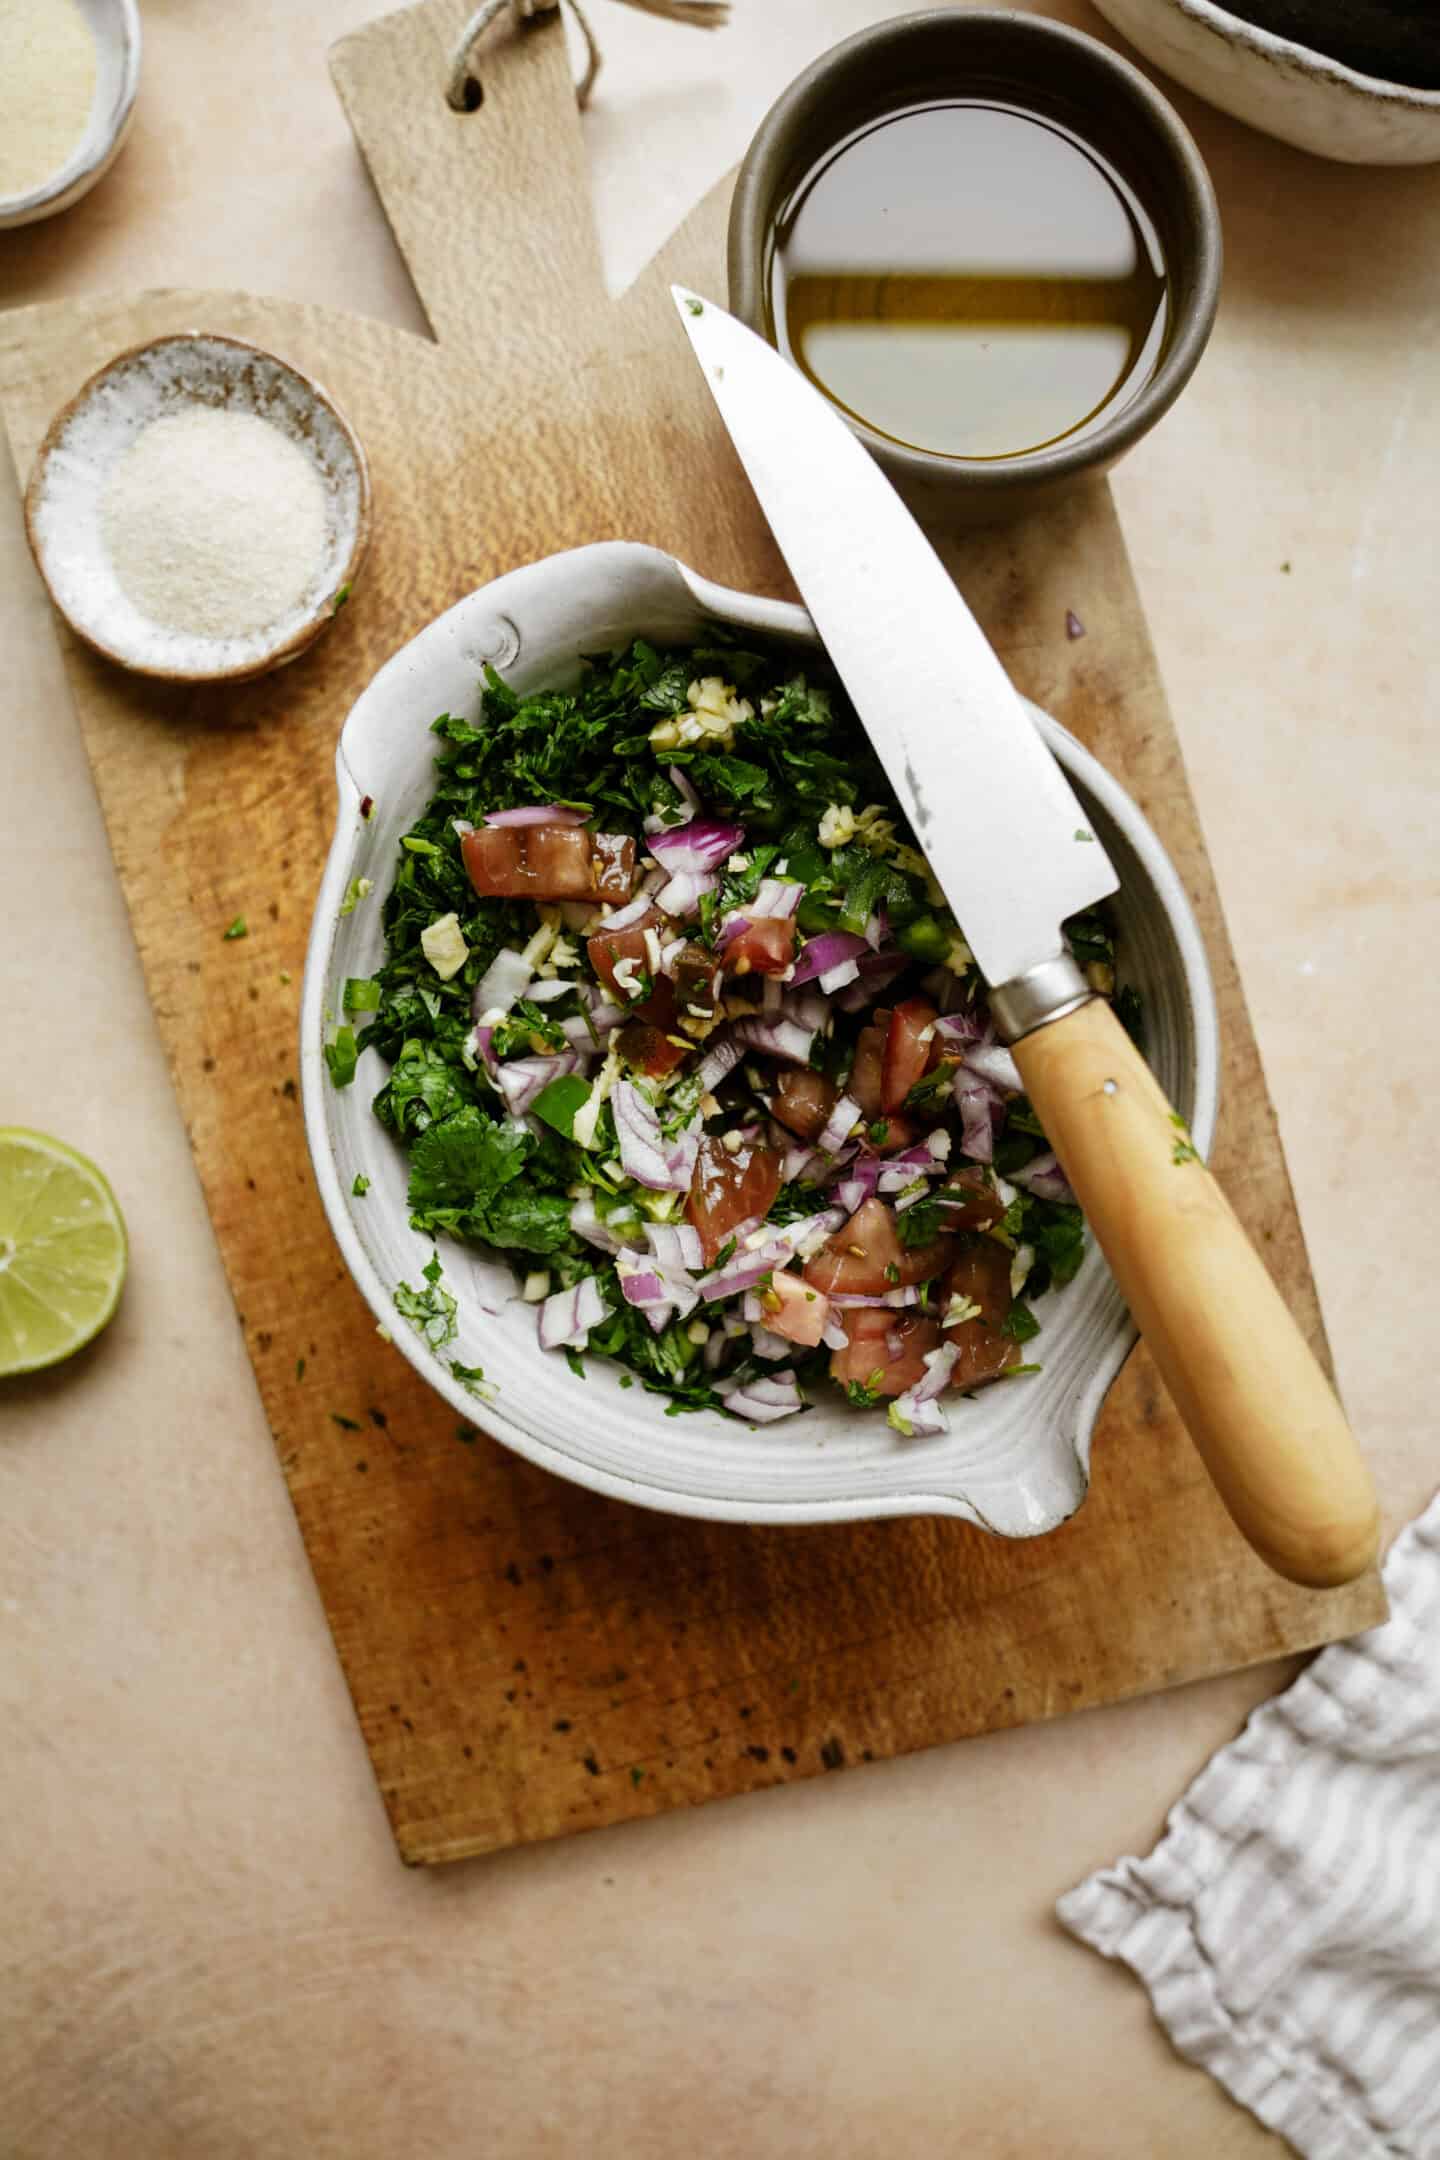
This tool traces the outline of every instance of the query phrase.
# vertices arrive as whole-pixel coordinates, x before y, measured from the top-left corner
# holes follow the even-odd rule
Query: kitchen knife
[[[1011,1045],[1028,1095],[1227,1509],[1256,1550],[1280,1574],[1317,1587],[1350,1581],[1374,1562],[1379,1528],[1373,1485],[1334,1394],[1273,1282],[1169,1103],[1106,1001],[1093,995],[1063,940],[1062,921],[1115,889],[1118,879],[1086,815],[949,575],[886,477],[827,400],[769,345],[709,300],[672,286],[683,326],[788,567],[986,979],[998,1030]]]

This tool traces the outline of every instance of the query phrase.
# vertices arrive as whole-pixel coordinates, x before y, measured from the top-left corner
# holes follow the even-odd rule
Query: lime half
[[[127,1267],[127,1240],[123,1219],[107,1180],[93,1163],[60,1142],[34,1131],[0,1127],[0,1377],[32,1371],[60,1362],[88,1342],[109,1322],[119,1302]]]

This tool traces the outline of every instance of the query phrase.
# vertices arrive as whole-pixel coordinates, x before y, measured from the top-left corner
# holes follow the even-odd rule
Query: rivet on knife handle
[[[1338,1586],[1366,1572],[1376,1557],[1379,1521],[1373,1484],[1335,1394],[1249,1239],[1157,1083],[1106,1003],[1093,999],[1023,1036],[1012,1047],[1026,1090],[1193,1440],[1232,1518],[1259,1555],[1283,1576],[1314,1587]]]

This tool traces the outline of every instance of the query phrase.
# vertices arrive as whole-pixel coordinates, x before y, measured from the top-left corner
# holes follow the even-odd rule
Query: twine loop
[[[508,6],[516,25],[562,11],[562,0],[484,0],[466,22],[453,48],[446,92],[447,102],[456,112],[474,112],[483,100],[482,85],[473,63],[475,47],[483,34]],[[628,4],[664,19],[709,29],[720,28],[729,16],[728,0],[624,0]],[[588,104],[603,61],[600,47],[579,0],[563,0],[582,36],[586,57],[584,72],[576,88],[577,101],[582,111]]]

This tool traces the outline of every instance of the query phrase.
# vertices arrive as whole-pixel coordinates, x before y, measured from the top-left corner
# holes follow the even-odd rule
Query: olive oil
[[[948,100],[891,112],[847,136],[809,173],[785,206],[771,238],[768,299],[773,340],[844,410],[893,442],[958,459],[1000,460],[1085,438],[1144,386],[1162,359],[1171,322],[1166,269],[1156,230],[1128,182],[1089,143],[1052,118],[1003,102]]]

